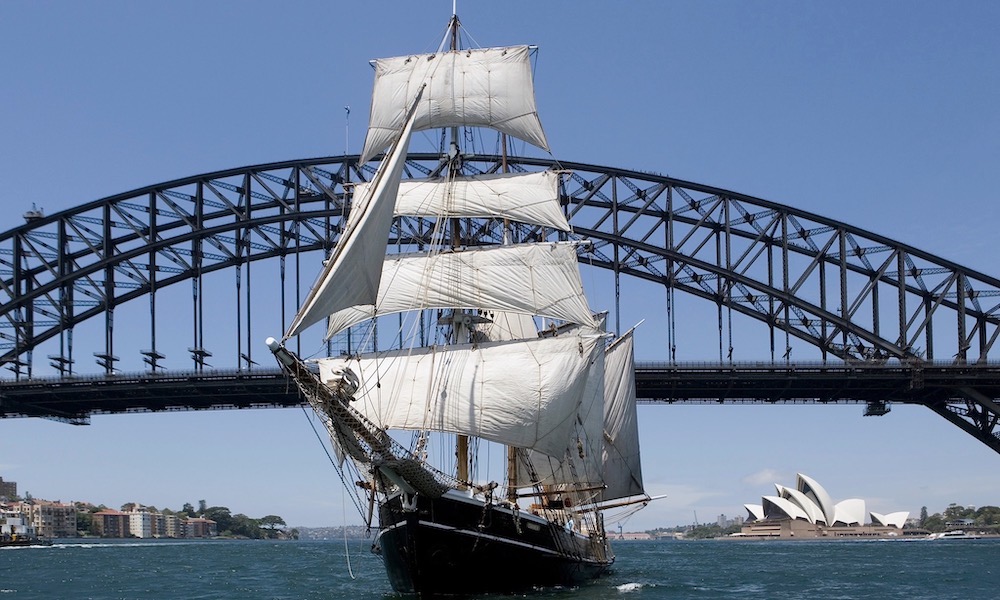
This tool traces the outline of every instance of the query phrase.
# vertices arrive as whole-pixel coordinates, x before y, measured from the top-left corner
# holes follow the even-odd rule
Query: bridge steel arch
[[[593,240],[579,260],[614,272],[616,299],[622,274],[658,284],[665,288],[665,311],[672,324],[678,291],[716,304],[721,332],[724,310],[763,322],[769,331],[771,361],[788,361],[794,344],[810,345],[826,360],[879,364],[897,362],[912,366],[917,387],[921,366],[944,358],[958,365],[990,362],[1000,330],[1000,280],[856,227],[778,203],[657,174],[542,159],[506,159],[507,169],[526,171],[553,168],[565,170],[561,200],[576,234]],[[19,379],[31,376],[35,347],[58,338],[60,351],[47,357],[62,375],[74,375],[73,328],[88,319],[104,316],[106,336],[95,359],[109,375],[115,368],[114,311],[124,303],[148,296],[153,317],[144,361],[156,373],[163,357],[156,347],[156,297],[159,289],[191,281],[193,318],[190,353],[196,371],[205,367],[203,278],[207,273],[244,266],[263,259],[280,258],[283,291],[286,257],[331,250],[350,202],[350,183],[368,179],[374,168],[357,164],[357,155],[291,161],[226,170],[163,183],[98,200],[52,215],[26,214],[26,223],[0,235],[0,361]],[[997,442],[1000,405],[972,386],[958,386],[957,396],[928,406],[972,434]],[[391,244],[419,245],[428,241],[431,227],[421,219],[400,219],[393,228]],[[504,235],[496,222],[469,221],[462,225],[463,244],[495,242]],[[407,164],[408,176],[436,175],[444,166],[437,154],[412,155]],[[497,155],[467,158],[464,169],[473,173],[499,172],[505,160]],[[239,345],[234,362],[251,361],[250,284],[246,283],[246,349]],[[553,239],[554,233],[522,225],[513,234],[521,239]],[[668,327],[670,362],[676,361],[674,327]]]

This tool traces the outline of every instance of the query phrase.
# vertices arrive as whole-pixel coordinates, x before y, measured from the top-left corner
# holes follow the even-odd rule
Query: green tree
[[[243,514],[238,514],[231,517],[230,525],[228,529],[231,534],[235,536],[244,537],[252,539],[260,539],[266,536],[260,527],[258,520],[249,517]]]
[[[92,513],[82,508],[78,502],[77,511],[77,529],[78,535],[85,533],[90,533],[94,527],[93,523],[94,519]]]
[[[195,510],[193,506],[189,503],[184,503],[182,507],[181,512],[185,513],[189,515],[193,515],[195,514]]]
[[[924,527],[926,522],[928,518],[928,514],[927,507],[923,506],[920,511],[919,524],[920,527]]]
[[[923,528],[933,532],[945,531],[945,518],[939,513],[935,513],[927,518],[924,522]]]
[[[974,518],[975,514],[975,509],[970,507],[964,507],[954,503],[951,503],[945,510],[943,515],[946,521],[955,521],[961,519]]]
[[[274,515],[268,515],[258,519],[258,522],[261,527],[265,527],[271,530],[272,532],[279,527],[285,527],[286,523],[280,516]]]
[[[985,506],[978,508],[975,512],[975,516],[976,524],[981,526],[1000,525],[1000,507],[994,506]]]
[[[209,507],[202,511],[200,515],[202,517],[216,522],[217,531],[221,533],[231,529],[232,522],[233,518],[229,508],[220,506],[216,507]]]
[[[207,504],[205,500],[199,500],[199,504],[198,513],[201,516],[203,516],[207,509]]]

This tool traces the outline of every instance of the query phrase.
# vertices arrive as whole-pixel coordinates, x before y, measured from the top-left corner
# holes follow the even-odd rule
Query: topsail
[[[374,61],[376,76],[373,92],[369,129],[360,162],[365,163],[387,147],[403,127],[406,104],[420,86],[426,84],[426,90],[417,107],[414,130],[471,126],[489,127],[528,142],[547,151],[549,147],[537,113],[530,63],[530,50],[528,46],[498,48],[475,49],[381,59]]]

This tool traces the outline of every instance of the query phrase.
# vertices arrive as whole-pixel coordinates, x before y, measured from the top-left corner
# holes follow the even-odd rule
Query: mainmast
[[[461,482],[468,482],[470,477],[469,436],[460,434],[456,438],[456,455],[457,479]],[[453,181],[460,175],[461,167],[461,155],[459,145],[458,126],[453,126],[450,130],[450,141],[448,158],[449,162],[448,168],[449,180]],[[460,22],[457,15],[457,9],[453,1],[453,13],[448,26],[448,35],[450,39],[449,50],[455,53],[459,48],[459,34]],[[451,245],[453,250],[458,248],[461,244],[460,220],[456,218],[451,218]],[[458,319],[454,318],[452,326],[453,342],[458,343],[458,335],[461,330],[464,334],[464,327],[460,325]]]

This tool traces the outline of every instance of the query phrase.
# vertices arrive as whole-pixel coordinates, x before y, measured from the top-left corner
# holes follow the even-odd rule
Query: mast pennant
[[[392,222],[394,205],[412,131],[416,112],[412,107],[403,122],[402,129],[387,159],[383,161],[373,179],[374,183],[361,198],[357,197],[333,256],[326,261],[324,269],[285,334],[285,339],[300,333],[309,326],[344,308],[356,305],[374,303],[377,296],[388,235]],[[424,90],[421,86],[415,93],[414,107],[418,104]]]
[[[366,162],[389,146],[404,125],[405,99],[414,97],[412,91],[426,83],[427,89],[417,108],[415,130],[467,126],[488,127],[518,138],[549,152],[549,147],[537,113],[530,63],[530,50],[527,45],[497,48],[473,49],[381,59],[374,61],[376,73],[370,115],[370,123],[361,162]]]

